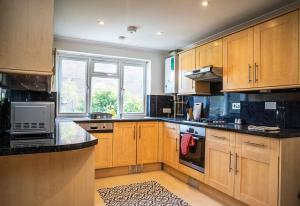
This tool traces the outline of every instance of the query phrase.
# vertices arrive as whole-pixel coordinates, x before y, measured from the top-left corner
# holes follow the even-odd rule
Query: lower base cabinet
[[[224,132],[216,130],[207,130],[206,137],[205,154],[205,183],[211,186],[228,195],[233,196],[234,192],[234,159],[233,161],[234,155],[234,147],[231,146],[232,142],[230,142],[230,138],[233,134],[228,132]]]
[[[205,164],[206,166],[205,183],[249,205],[262,206],[278,206],[279,157],[279,140],[277,139],[261,137],[257,137],[252,135],[239,134],[209,129],[207,130],[206,159]]]
[[[158,122],[140,122],[138,123],[137,124],[138,133],[137,144],[137,164],[145,164],[158,162],[158,158],[159,150],[158,152],[159,144],[159,131]]]
[[[113,145],[113,167],[127,166],[136,164],[136,142],[137,132],[136,123],[134,122],[122,122],[118,123],[114,123]]]
[[[113,166],[113,161],[112,157],[113,153],[113,134],[111,133],[94,133],[93,136],[94,136],[98,139],[98,143],[95,147],[95,167],[96,169],[109,168]]]
[[[158,150],[159,146],[158,145],[159,139],[158,122],[118,122],[114,124],[113,145],[113,167],[127,166],[139,164],[145,164],[158,162]]]
[[[250,205],[265,206],[274,206],[278,205],[279,159],[279,139],[264,138],[241,134],[236,134],[236,139],[235,162],[236,166],[235,175],[235,188],[234,197],[237,199]]]
[[[162,135],[163,135],[163,163],[164,163],[176,169],[178,169],[179,159],[179,148],[178,125],[176,124],[168,123],[164,123]]]

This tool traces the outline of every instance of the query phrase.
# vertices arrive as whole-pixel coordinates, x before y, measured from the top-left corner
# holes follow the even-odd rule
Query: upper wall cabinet
[[[299,76],[299,68],[298,64],[299,52],[298,41],[299,43],[298,24],[298,10],[293,12],[272,20],[261,24],[254,27],[254,70],[255,74],[254,83],[255,87],[267,87],[291,85],[298,84]]]
[[[212,65],[215,67],[223,67],[222,54],[222,38],[221,40],[217,40],[213,42],[206,44],[196,48],[196,68],[200,68],[206,66]]]
[[[179,74],[178,83],[178,93],[181,94],[198,94],[196,93],[208,94],[210,91],[210,87],[209,83],[203,82],[197,82],[193,80],[186,77],[184,73],[192,71],[196,69],[196,49],[192,49],[190,50],[189,50],[179,54],[179,69],[178,76]]]
[[[299,49],[298,45],[299,41],[299,21],[298,10],[297,10],[253,27],[223,38],[223,63],[224,67],[223,84],[224,91],[253,90],[269,88],[292,87],[299,84]]]
[[[40,1],[32,0],[2,0],[0,3],[0,26],[1,24],[0,33],[0,71],[3,72],[22,73],[31,74],[52,74],[53,66],[52,48],[53,42],[53,14],[54,0],[44,0]]]
[[[251,68],[253,63],[253,28],[249,28],[249,29],[236,33],[227,37],[223,39],[223,90],[231,89],[229,90],[236,89],[244,89],[252,87],[253,76],[251,72]]]

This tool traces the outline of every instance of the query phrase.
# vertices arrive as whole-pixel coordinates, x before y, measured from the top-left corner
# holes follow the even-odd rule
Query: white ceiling
[[[293,1],[294,0],[209,0],[209,6],[205,8],[201,6],[201,0],[55,0],[55,7],[54,24],[56,37],[62,37],[98,41],[103,43],[116,44],[122,44],[128,46],[138,47],[162,50],[170,50],[177,49],[197,41],[209,35],[261,14],[275,8]],[[127,31],[127,26],[134,25],[139,27],[137,33],[131,35]],[[102,19],[105,23],[102,27],[96,23],[98,19]],[[165,33],[161,36],[155,35],[157,31],[162,31]],[[128,37],[124,40],[117,39],[121,35]]]

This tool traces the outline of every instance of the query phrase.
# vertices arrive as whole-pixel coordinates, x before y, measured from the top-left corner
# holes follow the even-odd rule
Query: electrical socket
[[[232,110],[240,110],[240,103],[232,103]]]

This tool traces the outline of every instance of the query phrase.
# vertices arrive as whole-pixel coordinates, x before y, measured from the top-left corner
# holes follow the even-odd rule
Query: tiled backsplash
[[[257,93],[253,94],[237,93],[224,93],[224,95],[210,96],[189,96],[185,97],[186,104],[191,106],[195,103],[202,102],[204,111],[203,118],[222,118],[232,123],[236,117],[240,117],[248,124],[279,126],[282,128],[300,128],[300,107],[300,91],[288,91],[290,92],[272,93]]]

